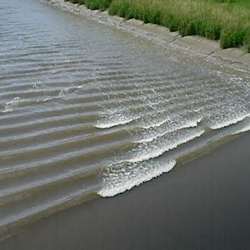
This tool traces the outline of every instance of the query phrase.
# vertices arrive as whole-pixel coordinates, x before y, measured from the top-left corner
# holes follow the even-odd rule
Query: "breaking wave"
[[[112,165],[106,168],[103,174],[103,185],[102,189],[97,193],[103,197],[110,197],[126,191],[132,189],[132,188],[159,176],[164,173],[171,171],[174,167],[176,163],[174,160],[164,160],[164,161],[157,159],[151,159],[151,160],[136,162],[124,162]]]
[[[121,193],[171,170],[184,158],[228,136],[250,130],[249,116],[250,112],[249,77],[235,69],[233,75],[229,69],[220,68],[219,75],[217,66],[194,56],[187,55],[171,48],[162,49],[150,43],[146,43],[138,38],[126,36],[121,32],[115,32],[109,27],[68,15],[61,14],[48,6],[44,6],[38,1],[0,0],[1,43],[0,52],[0,119],[0,240],[3,232],[9,232],[15,227],[77,204],[96,194],[106,197]],[[77,7],[60,0],[61,5]]]

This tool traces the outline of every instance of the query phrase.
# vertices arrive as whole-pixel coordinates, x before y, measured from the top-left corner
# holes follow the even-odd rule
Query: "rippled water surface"
[[[158,47],[145,40],[140,39],[121,31],[59,11],[36,0],[0,0],[0,228],[4,231],[10,227],[53,212],[83,200],[92,193],[97,193],[103,196],[113,196],[172,169],[178,159],[223,138],[249,129],[249,93],[250,87],[249,72],[239,72],[216,66],[187,55]]]

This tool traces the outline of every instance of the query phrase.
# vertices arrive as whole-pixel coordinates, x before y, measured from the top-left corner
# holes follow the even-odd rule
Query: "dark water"
[[[172,169],[178,159],[229,135],[236,134],[249,129],[249,92],[250,88],[249,73],[229,70],[168,49],[159,48],[155,45],[126,33],[60,11],[34,0],[1,0],[0,5],[0,227],[4,235],[17,226],[65,208],[83,200],[90,195],[97,193],[102,196],[113,196]]]
[[[242,137],[219,148],[210,155],[201,158],[181,167],[177,167],[170,173],[123,194],[112,198],[96,200],[57,214],[28,227],[21,233],[0,244],[1,250],[25,250],[29,249],[44,250],[66,250],[70,249],[79,250],[114,250],[118,249],[125,250],[184,250],[249,250],[250,242],[249,234],[250,230],[250,201],[249,192],[250,184],[249,180],[250,172],[249,163],[250,157],[249,153],[250,137],[249,132]]]

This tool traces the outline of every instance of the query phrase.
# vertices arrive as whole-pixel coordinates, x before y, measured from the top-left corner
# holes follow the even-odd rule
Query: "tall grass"
[[[94,10],[98,9],[103,10],[107,9],[110,5],[112,1],[113,0],[66,0],[64,1],[69,1],[73,3],[80,4],[84,4],[88,7],[87,8]]]
[[[133,18],[141,20],[147,23],[152,23],[162,25],[169,28],[172,31],[178,31],[182,36],[193,35],[198,35],[215,40],[220,40],[221,48],[240,47],[244,46],[250,53],[250,8],[247,8],[248,0],[69,0],[81,4],[86,4],[87,8],[95,9],[108,10],[111,15],[117,15],[128,19]]]

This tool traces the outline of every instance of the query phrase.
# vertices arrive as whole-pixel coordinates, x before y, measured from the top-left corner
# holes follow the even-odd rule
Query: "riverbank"
[[[66,0],[74,3],[81,4],[85,4],[88,8],[93,9],[108,10],[109,14],[116,15],[129,19],[133,18],[141,20],[145,23],[150,23],[164,26],[170,29],[170,31],[178,31],[181,36],[193,35],[197,35],[214,40],[219,40],[221,48],[239,47],[243,47],[246,51],[250,52],[250,7],[246,1],[220,1],[216,0],[212,1],[196,0],[155,0],[151,1],[145,0],[73,0]]]
[[[146,24],[142,21],[134,19],[126,19],[121,17],[109,15],[108,11],[93,10],[89,9],[84,5],[74,4],[70,2],[62,0],[47,0],[50,4],[67,12],[73,13],[106,25],[111,26],[134,35],[134,36],[149,40],[154,43],[165,48],[170,48],[173,50],[179,51],[183,54],[186,54],[201,58],[209,62],[224,68],[225,66],[234,70],[236,69],[242,71],[249,72],[250,58],[250,54],[244,50],[236,48],[221,49],[218,41],[211,40],[198,36],[182,36],[177,32],[171,32],[168,28],[158,25],[148,23]]]
[[[121,195],[108,199],[99,199],[65,211],[31,225],[15,236],[0,244],[1,250],[29,250],[33,249],[40,250],[66,250],[70,249],[79,250],[87,249],[96,250],[102,249],[107,250],[120,249],[124,250],[141,249],[151,250],[156,249],[192,250],[197,249],[209,250],[214,249],[225,249],[229,250],[242,249],[247,249],[250,244],[248,235],[250,228],[250,218],[249,214],[250,202],[248,191],[250,187],[249,180],[250,171],[249,162],[250,134],[245,132],[241,137],[222,146],[212,153],[187,164],[183,167],[178,167],[168,174],[149,182]]]
[[[177,165],[193,158],[193,153],[204,153],[203,147],[221,140],[225,141],[227,135],[249,129],[249,65],[238,71],[233,63],[230,68],[205,61],[198,56],[205,58],[202,50],[182,50],[181,41],[186,44],[178,34],[171,33],[161,26],[140,24],[136,27],[139,21],[132,20],[128,21],[99,11],[91,11],[76,5],[60,2],[66,9],[71,9],[81,14],[88,13],[85,17],[67,13],[38,1],[1,0],[0,5],[0,19],[4,29],[0,32],[4,36],[1,49],[0,72],[1,78],[0,125],[0,230],[4,238],[14,234],[21,235],[20,231],[39,220],[85,201],[89,195],[98,193],[102,196],[115,195],[153,178]],[[136,215],[140,216],[140,209]]]

